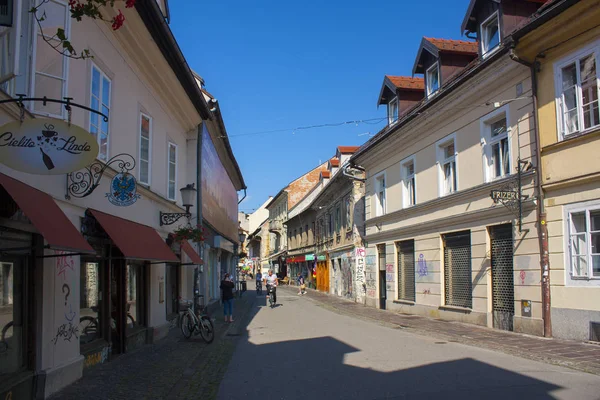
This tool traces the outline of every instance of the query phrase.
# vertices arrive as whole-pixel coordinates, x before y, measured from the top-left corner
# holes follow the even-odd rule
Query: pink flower
[[[126,0],[126,8],[130,8],[134,7],[136,0]]]
[[[125,18],[121,11],[122,10],[119,10],[119,14],[115,17],[113,18],[112,22],[112,26],[113,30],[118,30],[123,24],[125,20]]]

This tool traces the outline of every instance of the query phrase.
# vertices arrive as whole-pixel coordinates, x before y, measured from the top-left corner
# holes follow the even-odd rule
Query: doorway
[[[492,284],[493,324],[494,328],[510,331],[513,331],[514,304],[514,281],[512,225],[510,224],[495,226],[490,228],[491,250]]]
[[[380,305],[380,309],[385,310],[386,308],[387,293],[386,288],[386,271],[379,271],[379,291]]]
[[[179,310],[178,307],[178,299],[180,292],[180,266],[175,264],[166,264],[165,285],[165,300],[166,312],[167,320],[171,320],[177,316]]]

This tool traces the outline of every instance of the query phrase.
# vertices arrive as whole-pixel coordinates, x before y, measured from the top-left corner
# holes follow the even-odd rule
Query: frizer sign
[[[94,136],[80,127],[63,121],[52,119],[36,119],[22,121],[16,121],[0,126],[0,162],[15,170],[33,174],[48,175],[55,175],[73,172],[85,167],[94,161],[99,151],[99,146]]]

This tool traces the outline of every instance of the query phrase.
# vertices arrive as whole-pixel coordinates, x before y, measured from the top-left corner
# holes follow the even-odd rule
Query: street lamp
[[[242,232],[240,233],[239,234],[239,239],[240,243],[244,243],[246,238],[246,234]]]
[[[174,223],[182,217],[186,217],[189,219],[191,216],[189,209],[193,206],[195,199],[197,191],[194,183],[188,184],[183,188],[180,189],[182,198],[182,203],[185,208],[186,212],[184,213],[167,213],[159,212],[160,222],[160,226],[166,225],[170,225]]]

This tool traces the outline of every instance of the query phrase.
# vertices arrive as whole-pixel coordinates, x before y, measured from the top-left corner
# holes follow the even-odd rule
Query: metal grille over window
[[[398,269],[398,299],[410,301],[415,301],[415,264],[414,241],[413,239],[397,243]]]
[[[445,295],[445,304],[449,306],[472,308],[471,254],[470,231],[453,234],[444,235],[444,273]]]
[[[512,331],[513,327],[514,305],[514,285],[512,225],[509,224],[491,228],[491,250],[493,307],[494,327],[501,329]]]

